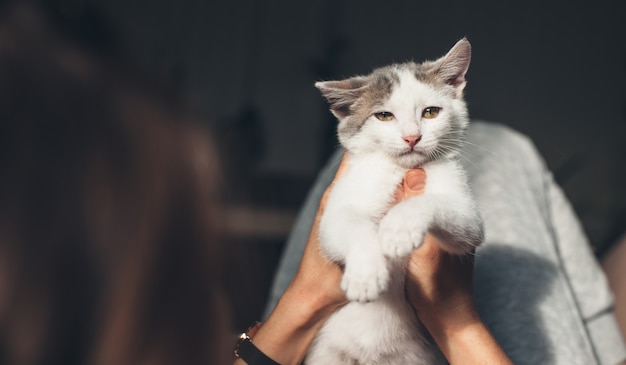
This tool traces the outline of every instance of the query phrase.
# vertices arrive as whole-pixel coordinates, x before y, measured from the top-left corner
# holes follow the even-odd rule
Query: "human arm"
[[[502,349],[479,316],[473,298],[473,277],[474,255],[458,256],[446,252],[436,236],[428,233],[423,244],[411,254],[407,269],[406,291],[407,299],[414,309],[419,319],[429,332],[450,364],[493,364],[498,365],[513,364]],[[423,170],[411,170],[405,177],[402,189],[396,194],[396,199],[405,199],[422,194],[426,178]]]
[[[407,284],[407,297],[450,363],[477,364],[511,364],[476,312],[472,296],[471,274],[473,270],[473,260],[462,265],[440,249],[435,237],[429,234],[421,248],[411,255]],[[268,356],[281,364],[300,364],[319,329],[334,310],[347,302],[339,286],[342,270],[334,263],[329,261],[320,250],[318,235],[318,223],[331,185],[321,201],[298,271],[267,320],[254,336],[253,343]],[[396,197],[399,200],[423,193],[425,174],[423,170],[413,170],[406,175],[403,186],[398,189]],[[345,166],[345,158],[337,174],[338,177]],[[246,364],[241,359],[234,364]]]
[[[309,346],[320,328],[329,316],[339,307],[347,302],[345,295],[340,288],[340,282],[342,274],[341,268],[326,257],[321,251],[318,231],[320,218],[324,208],[328,194],[332,186],[332,182],[322,198],[297,272],[272,312],[253,338],[254,345],[265,354],[282,365],[295,364],[300,364]],[[336,174],[335,179],[342,174],[347,162],[344,157]],[[238,365],[245,364],[244,360],[238,359],[233,364]]]
[[[407,298],[415,310],[418,317],[431,335],[450,364],[513,364],[502,349],[479,316],[473,299],[472,290],[473,255],[460,257],[452,255],[442,249],[437,237],[428,234],[423,245],[412,253],[408,265],[406,288]]]

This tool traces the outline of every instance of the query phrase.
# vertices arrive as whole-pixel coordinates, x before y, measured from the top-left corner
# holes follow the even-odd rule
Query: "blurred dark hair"
[[[5,10],[0,29],[0,364],[211,364],[217,359],[218,339],[226,318],[220,310],[217,232],[217,166],[210,137],[200,125],[180,117],[167,98],[145,86],[136,77],[76,44],[63,39],[38,11],[31,7],[21,6]]]

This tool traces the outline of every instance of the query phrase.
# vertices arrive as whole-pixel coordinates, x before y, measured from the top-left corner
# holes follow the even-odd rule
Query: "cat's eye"
[[[423,110],[422,116],[427,119],[432,119],[438,116],[439,113],[441,109],[440,107],[428,107]]]
[[[378,112],[373,115],[379,120],[382,121],[388,121],[392,120],[394,116],[393,115],[392,113],[383,111],[384,112]]]

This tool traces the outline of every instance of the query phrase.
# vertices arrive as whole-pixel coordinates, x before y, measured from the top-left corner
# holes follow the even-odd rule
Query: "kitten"
[[[307,365],[364,364],[427,364],[446,363],[436,346],[432,344],[405,298],[404,283],[406,257],[420,246],[427,230],[443,238],[444,249],[454,254],[466,254],[482,242],[484,236],[482,222],[457,156],[468,121],[467,107],[463,99],[466,73],[470,63],[471,45],[463,38],[443,58],[418,64],[411,62],[379,68],[366,76],[359,76],[340,81],[317,82],[316,86],[328,101],[332,112],[339,119],[338,138],[349,154],[348,168],[333,187],[320,223],[320,238],[323,251],[328,257],[345,266],[341,286],[350,302],[331,316],[320,331],[308,352],[306,361]],[[393,205],[394,193],[407,170],[421,166],[428,176],[424,194]]]

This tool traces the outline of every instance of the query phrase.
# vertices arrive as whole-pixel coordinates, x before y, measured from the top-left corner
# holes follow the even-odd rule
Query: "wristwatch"
[[[280,365],[262,352],[252,343],[252,339],[262,325],[262,322],[257,322],[249,328],[245,332],[240,335],[238,340],[235,345],[233,352],[234,358],[240,358],[245,361],[249,365]]]

